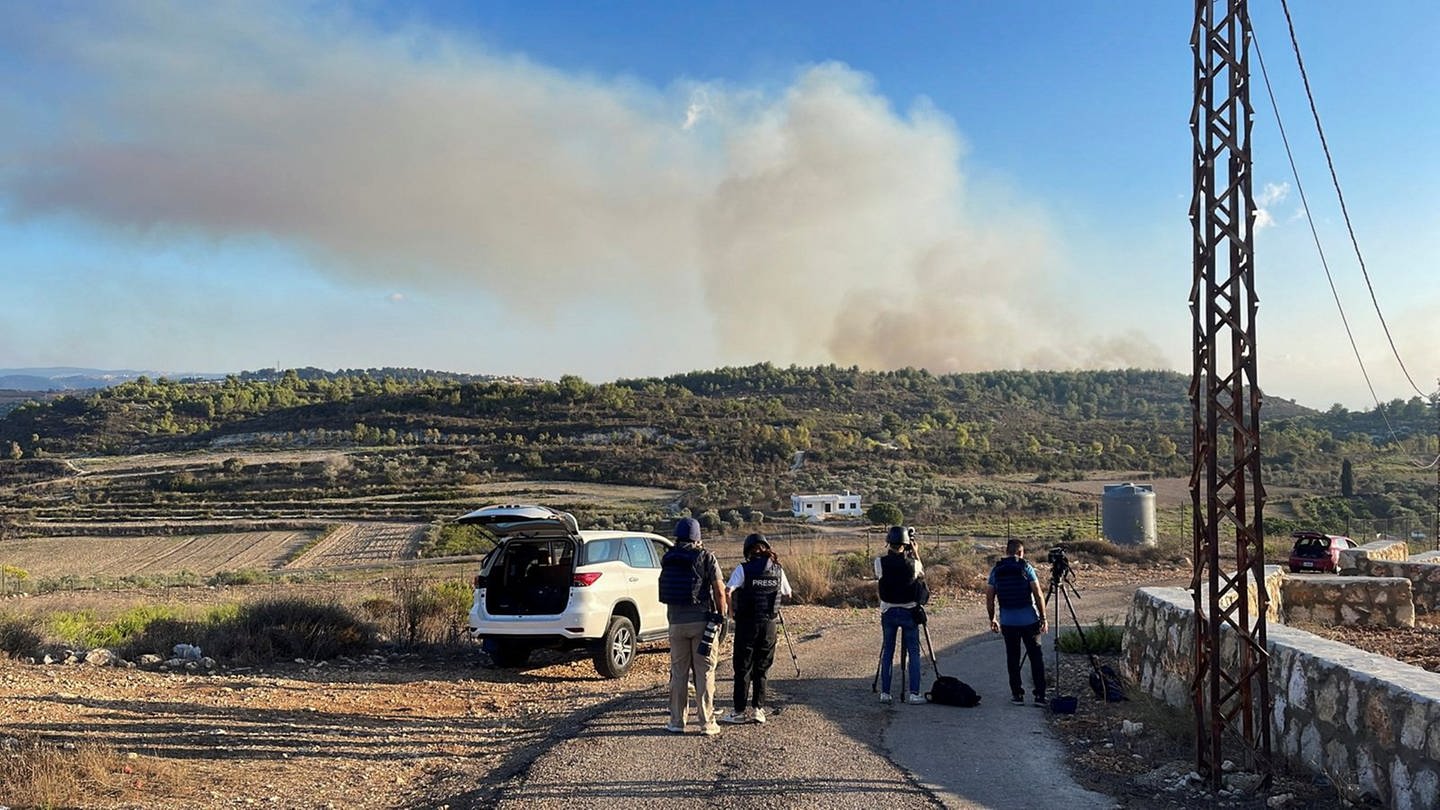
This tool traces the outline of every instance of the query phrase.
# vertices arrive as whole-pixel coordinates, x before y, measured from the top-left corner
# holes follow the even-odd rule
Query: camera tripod
[[[1062,557],[1053,563],[1046,597],[1052,602],[1055,614],[1054,627],[1055,690],[1059,693],[1060,668],[1059,599],[1056,599],[1057,594],[1063,599],[1078,635],[1082,648],[1086,652],[1093,673],[1092,677],[1102,684],[1101,696],[1109,701],[1109,678],[1102,670],[1099,661],[1090,647],[1071,600],[1071,593],[1078,600],[1080,595],[1075,585],[1075,576],[1067,561]]]

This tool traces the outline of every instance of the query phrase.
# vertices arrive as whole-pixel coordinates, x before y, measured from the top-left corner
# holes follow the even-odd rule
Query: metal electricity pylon
[[[1190,209],[1194,238],[1194,276],[1189,300],[1193,316],[1194,370],[1190,389],[1193,423],[1193,464],[1191,480],[1194,544],[1193,592],[1196,618],[1192,699],[1195,714],[1198,769],[1216,789],[1220,788],[1226,740],[1239,740],[1243,752],[1234,758],[1270,778],[1271,757],[1266,635],[1259,411],[1262,399],[1257,381],[1255,317],[1258,303],[1254,287],[1254,222],[1250,142],[1252,119],[1248,59],[1251,31],[1246,0],[1197,0],[1192,45],[1195,58],[1195,97],[1191,123],[1194,145],[1194,191]]]

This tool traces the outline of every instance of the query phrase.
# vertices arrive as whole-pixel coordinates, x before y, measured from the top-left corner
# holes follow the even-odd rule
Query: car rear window
[[[593,540],[584,544],[581,557],[580,565],[586,565],[619,560],[622,547],[621,540],[616,538],[606,538],[608,539]]]
[[[582,565],[619,561],[636,568],[656,568],[659,564],[650,543],[644,537],[625,537],[593,540],[586,543],[583,549],[581,561]]]

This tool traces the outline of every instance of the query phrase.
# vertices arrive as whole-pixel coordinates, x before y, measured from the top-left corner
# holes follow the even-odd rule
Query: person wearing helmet
[[[921,673],[920,630],[915,618],[914,609],[925,601],[923,567],[915,552],[911,529],[903,526],[892,526],[887,535],[887,554],[874,559],[874,570],[877,578],[881,612],[882,646],[878,673],[881,687],[880,702],[893,703],[891,692],[893,659],[897,632],[901,635],[907,658],[908,672],[901,675],[908,678],[909,692],[906,703],[925,703],[920,691]]]
[[[791,587],[776,554],[763,534],[753,532],[744,540],[743,551],[745,561],[734,569],[727,583],[730,607],[735,620],[734,647],[732,658],[734,670],[733,711],[721,717],[721,723],[766,723],[766,689],[769,670],[773,662],[777,639],[776,619],[781,598],[791,596]]]

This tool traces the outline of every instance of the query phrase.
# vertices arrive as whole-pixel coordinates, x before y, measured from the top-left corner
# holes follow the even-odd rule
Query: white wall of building
[[[792,495],[792,514],[798,517],[813,517],[821,519],[833,516],[855,517],[863,514],[861,495],[847,492],[843,494],[832,494]]]

